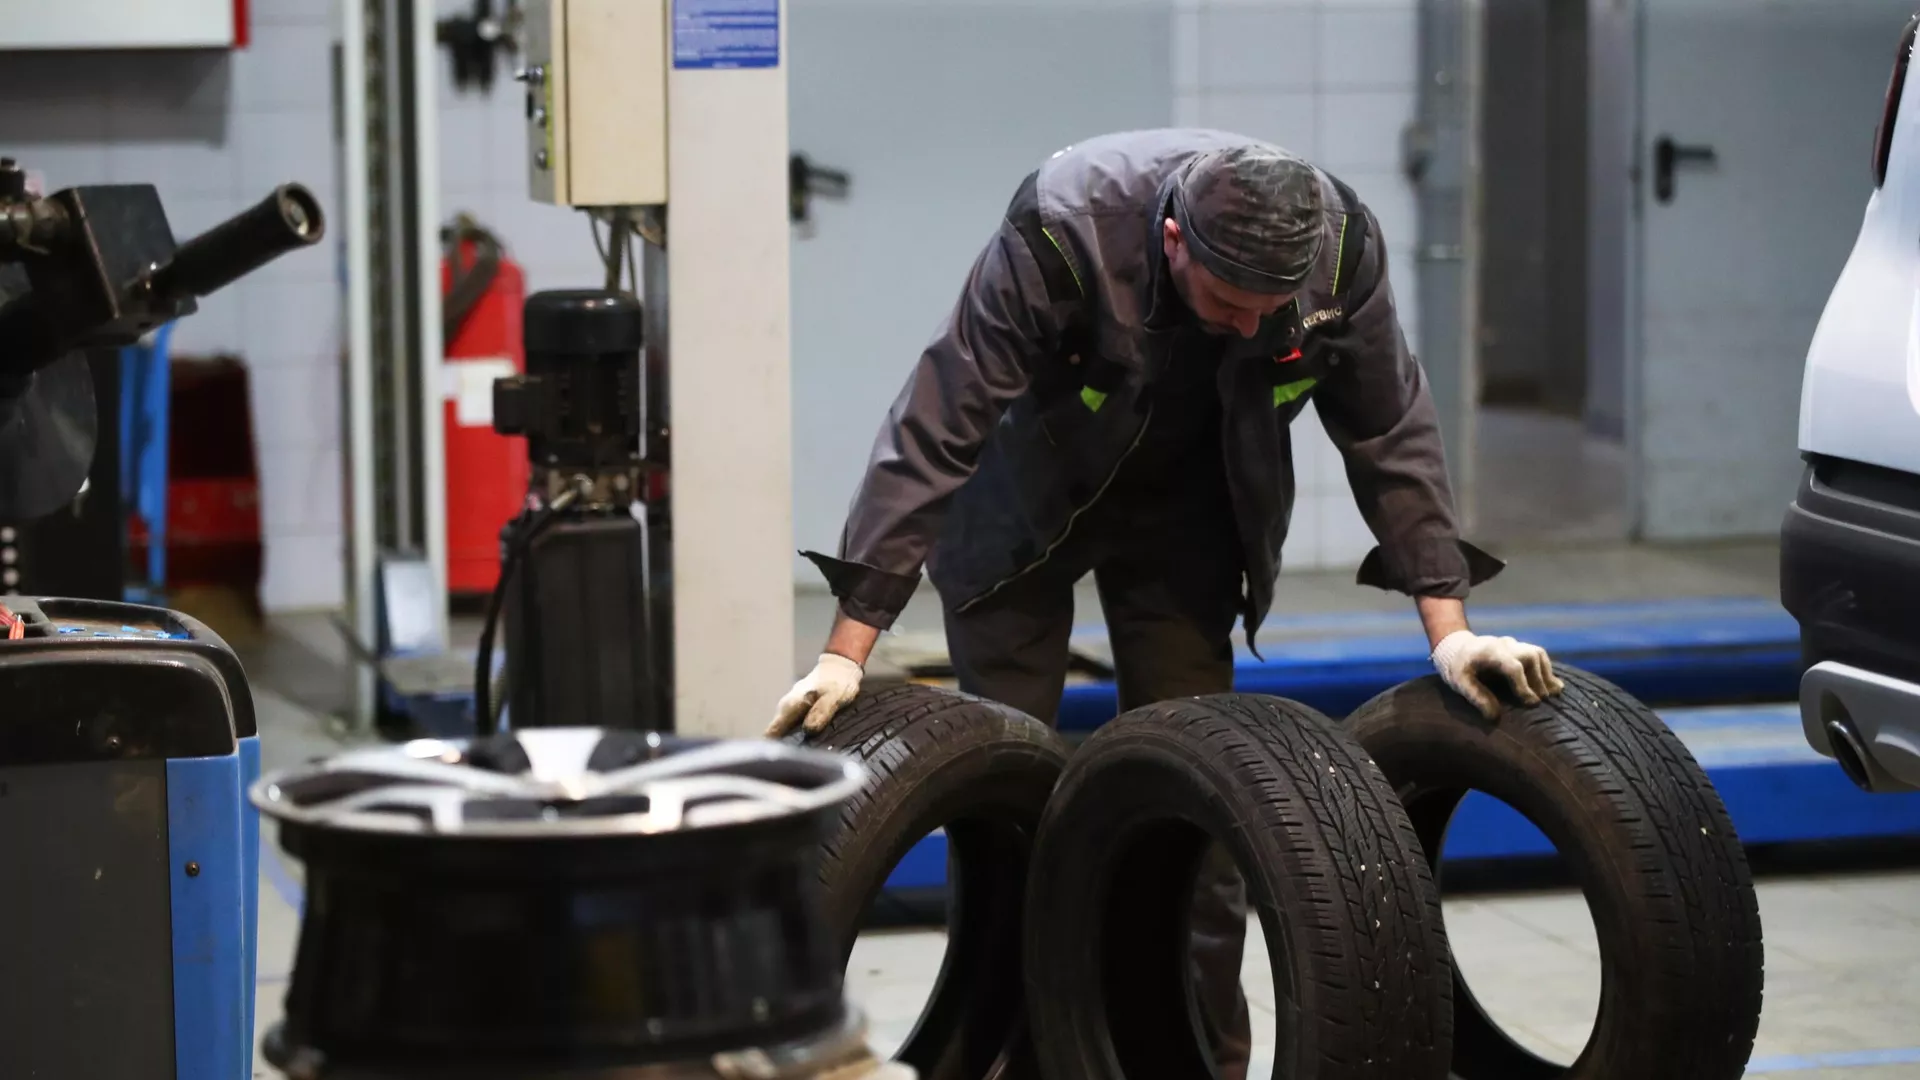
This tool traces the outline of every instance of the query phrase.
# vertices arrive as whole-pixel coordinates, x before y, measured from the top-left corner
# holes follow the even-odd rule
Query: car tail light
[[[1895,125],[1910,58],[1920,26],[1920,13],[1910,18],[1904,29],[1889,82],[1881,117],[1875,133],[1872,163],[1875,188],[1879,187],[1884,183]]]

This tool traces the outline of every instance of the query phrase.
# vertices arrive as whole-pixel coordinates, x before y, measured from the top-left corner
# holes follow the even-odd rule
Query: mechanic
[[[809,552],[840,604],[819,664],[779,702],[769,735],[818,730],[858,692],[868,654],[914,594],[923,562],[942,601],[949,650],[960,688],[1053,722],[1065,683],[1076,581],[1092,572],[1110,634],[1121,708],[1233,689],[1232,624],[1241,620],[1250,649],[1271,604],[1295,494],[1289,425],[1310,399],[1343,458],[1355,498],[1379,545],[1362,561],[1358,582],[1412,596],[1443,680],[1491,718],[1501,707],[1483,673],[1495,672],[1529,705],[1563,688],[1542,648],[1470,630],[1463,597],[1505,565],[1459,538],[1435,407],[1398,322],[1378,220],[1341,181],[1280,147],[1222,132],[1180,129],[1107,134],[1057,153],[1023,182],[947,318],[886,417],[835,557]],[[1246,915],[1243,884],[1218,844],[1203,873],[1193,918],[1195,974],[1223,1077],[1244,1077],[1251,1034],[1239,981]]]

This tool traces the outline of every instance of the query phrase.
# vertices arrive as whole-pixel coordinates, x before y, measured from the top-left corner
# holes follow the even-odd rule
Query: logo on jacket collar
[[[1343,314],[1343,308],[1340,304],[1330,307],[1315,311],[1303,317],[1301,321],[1302,329],[1311,330],[1328,322],[1341,318]]]

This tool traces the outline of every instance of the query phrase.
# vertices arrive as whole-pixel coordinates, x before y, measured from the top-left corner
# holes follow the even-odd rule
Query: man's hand
[[[1450,632],[1435,645],[1432,656],[1435,667],[1446,683],[1470,702],[1489,720],[1498,719],[1503,705],[1484,683],[1482,676],[1490,672],[1504,676],[1524,705],[1533,705],[1562,691],[1565,685],[1552,671],[1550,658],[1544,649],[1509,637],[1483,636],[1464,629]]]
[[[830,722],[834,715],[857,695],[863,678],[864,666],[877,641],[880,631],[837,612],[828,641],[813,671],[795,685],[777,704],[775,717],[766,734],[770,738],[778,738],[787,734],[804,719],[807,732],[818,732]]]
[[[810,733],[818,732],[828,724],[836,713],[857,695],[863,676],[863,668],[850,659],[831,653],[823,653],[813,671],[798,682],[778,703],[774,720],[767,730],[767,738],[778,738],[787,734],[804,719],[805,730]]]

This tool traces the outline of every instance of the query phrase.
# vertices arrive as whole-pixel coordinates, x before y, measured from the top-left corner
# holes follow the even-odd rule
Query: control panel
[[[524,83],[530,196],[539,202],[576,207],[665,205],[667,198],[667,142],[668,0],[527,0],[524,10],[520,80]]]

